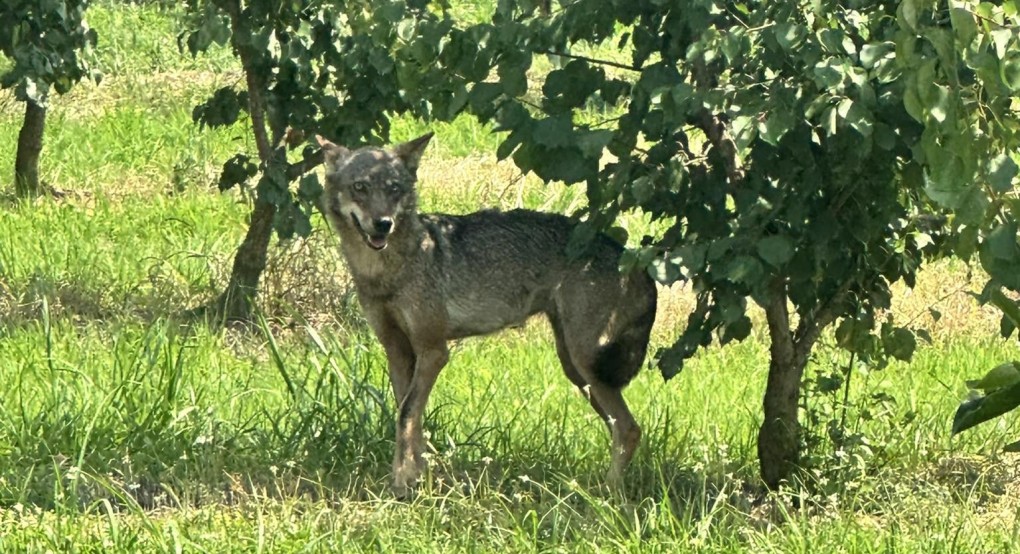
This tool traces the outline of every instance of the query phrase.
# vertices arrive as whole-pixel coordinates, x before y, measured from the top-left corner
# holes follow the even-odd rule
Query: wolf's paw
[[[609,469],[605,479],[605,484],[608,491],[612,496],[622,497],[626,496],[627,488],[627,484],[624,470],[614,466]]]
[[[413,496],[421,474],[419,467],[413,461],[408,463],[404,463],[395,468],[393,480],[392,490],[396,498],[400,500],[410,500]]]

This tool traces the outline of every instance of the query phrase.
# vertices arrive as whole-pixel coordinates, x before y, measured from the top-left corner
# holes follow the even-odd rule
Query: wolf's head
[[[367,147],[351,150],[317,136],[318,142],[324,152],[327,182],[325,187],[323,204],[327,217],[338,232],[356,230],[366,245],[375,250],[382,250],[387,246],[389,237],[408,222],[409,218],[416,217],[417,199],[415,188],[417,168],[424,150],[433,134],[429,133],[416,139],[386,149]]]

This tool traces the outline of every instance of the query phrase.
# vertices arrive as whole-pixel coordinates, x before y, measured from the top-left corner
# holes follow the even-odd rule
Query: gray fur
[[[656,306],[656,288],[646,272],[622,274],[617,269],[622,247],[604,235],[597,238],[585,255],[572,259],[565,254],[573,223],[564,216],[521,209],[505,212],[487,210],[464,215],[418,214],[415,186],[417,165],[432,134],[388,149],[364,148],[352,151],[318,137],[326,155],[327,175],[324,204],[328,220],[341,237],[341,248],[351,271],[365,315],[386,350],[394,393],[400,408],[394,464],[394,490],[401,496],[409,494],[422,468],[421,415],[436,377],[448,359],[447,341],[522,325],[529,317],[543,312],[550,319],[560,360],[567,377],[587,394],[592,405],[608,424],[613,440],[611,480],[618,482],[640,439],[640,430],[619,393],[643,365]]]

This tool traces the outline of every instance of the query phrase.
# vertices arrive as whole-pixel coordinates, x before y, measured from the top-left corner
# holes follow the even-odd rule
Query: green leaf
[[[834,54],[852,54],[856,52],[856,48],[852,40],[840,29],[830,29],[826,28],[818,32],[818,39],[827,52]]]
[[[980,390],[987,393],[1000,388],[1011,386],[1020,382],[1020,369],[1015,362],[1006,362],[995,367],[979,380],[969,380],[965,382],[970,389]]]
[[[373,7],[373,13],[379,18],[390,23],[398,23],[403,19],[405,11],[405,3],[398,1],[389,1],[387,2],[382,2]]]
[[[988,234],[980,246],[979,257],[982,266],[987,273],[1001,284],[1014,290],[1020,289],[1020,248],[1016,243],[1017,224],[1014,220],[999,225]]]
[[[530,65],[530,58],[519,52],[506,55],[499,63],[497,67],[497,73],[504,91],[507,95],[515,97],[520,96],[526,93],[528,86],[526,72]]]
[[[658,282],[667,286],[679,280],[682,276],[680,269],[676,264],[668,260],[661,258],[655,258],[649,266],[648,269],[649,274]]]
[[[784,50],[791,51],[798,47],[806,36],[807,30],[803,25],[787,22],[776,24],[774,30],[776,40]]]
[[[734,258],[726,267],[725,273],[727,278],[732,282],[753,285],[760,281],[764,273],[763,267],[757,258],[745,255],[741,255]]]
[[[845,317],[837,327],[835,333],[836,344],[843,349],[850,351],[859,351],[869,336],[871,328],[869,324],[858,320],[852,317]]]
[[[1004,316],[1010,319],[1015,327],[1020,328],[1020,306],[1018,302],[1006,296],[1001,289],[994,289],[989,296],[989,301],[1003,312]]]
[[[877,65],[880,60],[892,54],[895,50],[895,43],[891,42],[882,42],[880,43],[873,43],[864,45],[860,51],[860,60],[863,67],[870,69]]]
[[[497,148],[496,154],[497,160],[502,161],[511,155],[521,144],[523,142],[522,133],[515,131],[509,134],[500,144]]]
[[[571,118],[569,114],[564,114],[539,120],[534,124],[532,137],[536,144],[552,147],[565,147],[571,145],[574,133]]]
[[[1009,44],[1013,37],[1013,30],[1009,28],[1000,28],[996,27],[990,32],[993,44],[996,51],[995,53],[997,58],[1004,59],[1009,48]]]
[[[780,235],[771,235],[760,240],[757,245],[757,250],[760,257],[775,268],[779,268],[790,260],[794,254],[794,249],[792,243],[787,237]]]
[[[840,116],[847,122],[849,126],[862,135],[866,137],[872,135],[873,125],[873,116],[869,110],[859,103],[847,98],[842,101],[837,109]]]
[[[931,115],[937,122],[941,123],[945,122],[950,113],[951,105],[951,95],[948,87],[932,84],[931,91],[928,101],[929,103],[928,108]]]
[[[1004,313],[1000,318],[1000,336],[1004,339],[1009,339],[1017,328],[1013,322],[1013,320]]]
[[[968,46],[974,39],[977,36],[978,30],[974,15],[968,10],[961,8],[952,8],[950,11],[950,17],[952,26],[956,35],[957,41],[964,46]]]
[[[468,101],[472,112],[485,122],[495,115],[498,106],[496,101],[502,95],[502,87],[497,83],[482,82],[473,86],[468,96]]]
[[[1003,193],[1009,191],[1012,187],[1012,182],[1018,171],[1018,166],[1008,154],[1002,153],[988,161],[988,170],[989,183],[996,192]]]
[[[720,343],[724,345],[731,342],[744,340],[750,335],[752,328],[752,321],[748,316],[744,315],[734,321],[727,324],[723,327]]]
[[[916,32],[918,19],[919,9],[917,4],[919,0],[903,0],[899,5],[897,12],[897,18],[901,25],[904,26],[910,30]]]
[[[212,97],[204,103],[197,106],[193,109],[192,118],[194,122],[199,123],[200,129],[208,126],[213,128],[231,125],[236,122],[242,110],[247,109],[248,99],[248,91],[238,91],[228,86],[216,90]]]
[[[782,138],[793,126],[793,116],[789,111],[782,107],[777,107],[767,114],[765,120],[758,123],[758,132],[760,137],[771,145],[776,146]]]
[[[897,327],[888,332],[883,334],[882,340],[884,352],[894,358],[901,361],[909,362],[916,348],[916,339],[914,333],[905,328]]]
[[[237,154],[225,162],[218,183],[218,190],[223,191],[228,190],[234,186],[245,182],[257,173],[257,166],[251,162],[251,158],[244,154]]]
[[[684,81],[676,67],[665,63],[660,62],[648,66],[642,72],[637,84],[639,88],[650,93],[657,92],[659,88],[672,87]]]
[[[953,250],[957,256],[964,261],[968,261],[977,249],[978,241],[978,228],[974,226],[965,226],[960,232],[956,238],[956,244]]]
[[[1008,222],[996,226],[987,236],[985,241],[989,254],[996,258],[1003,260],[1012,260],[1016,257],[1018,252],[1017,239],[1017,226],[1016,222]]]
[[[313,203],[317,202],[323,191],[323,188],[317,175],[312,172],[301,177],[298,188],[298,198],[304,201]]]
[[[819,62],[813,67],[812,71],[816,81],[820,87],[827,89],[836,89],[843,81],[845,73],[845,64],[838,58],[832,57]]]
[[[935,202],[950,208],[955,208],[962,194],[968,186],[963,180],[964,164],[960,157],[950,154],[930,161],[932,165],[932,174],[925,174],[925,191]]]
[[[612,139],[615,134],[610,130],[603,129],[599,130],[586,130],[577,132],[577,144],[586,157],[600,158],[604,149]]]
[[[1014,51],[1001,63],[1001,78],[1003,83],[1012,91],[1020,91],[1020,54]]]
[[[962,190],[956,201],[955,208],[957,219],[959,222],[970,225],[976,225],[984,221],[989,204],[988,196],[983,188],[976,184],[970,184]]]
[[[531,117],[527,110],[517,101],[508,101],[502,103],[497,110],[495,116],[496,124],[493,130],[497,132],[506,130],[515,131],[520,127],[532,121]]]
[[[914,87],[907,87],[903,95],[903,101],[904,107],[910,117],[914,119],[915,121],[923,123],[924,121],[924,111],[921,105],[919,97]]]
[[[572,60],[563,68],[550,72],[546,77],[542,89],[548,105],[560,109],[567,109],[580,107],[601,87],[605,78],[604,72],[592,68],[586,62],[579,60]]]
[[[593,176],[597,170],[597,166],[584,156],[578,148],[568,147],[546,148],[524,144],[514,153],[513,158],[516,164],[523,170],[530,169],[545,181],[562,181],[568,184],[584,181]]]
[[[1020,383],[999,389],[987,395],[961,403],[954,417],[952,428],[952,434],[954,435],[1013,410],[1020,405]]]

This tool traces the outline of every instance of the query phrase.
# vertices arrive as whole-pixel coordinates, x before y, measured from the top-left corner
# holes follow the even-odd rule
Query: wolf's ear
[[[350,154],[350,150],[344,147],[337,145],[320,135],[316,135],[316,139],[324,154],[326,164],[335,168],[339,166]]]
[[[415,174],[424,151],[427,145],[434,134],[432,131],[420,137],[398,145],[394,147],[393,151],[403,162],[410,173]]]

